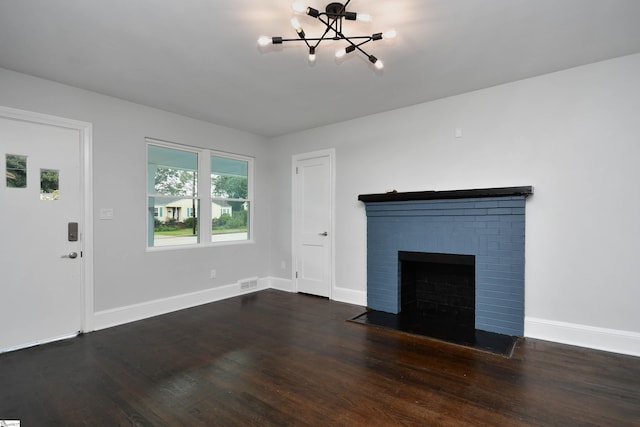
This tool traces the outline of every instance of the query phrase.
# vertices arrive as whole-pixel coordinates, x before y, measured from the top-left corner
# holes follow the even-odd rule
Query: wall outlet
[[[210,277],[211,279],[215,279],[217,276],[217,271],[215,269],[211,269],[213,270],[210,270]]]

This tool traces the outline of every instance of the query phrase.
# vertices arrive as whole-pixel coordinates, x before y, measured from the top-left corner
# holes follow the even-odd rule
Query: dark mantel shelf
[[[437,191],[398,192],[393,192],[374,194],[360,194],[357,199],[365,203],[378,202],[410,201],[421,200],[453,199],[468,198],[500,197],[519,196],[528,196],[533,194],[533,186],[522,186],[520,187],[505,187],[497,188],[475,189],[459,190]]]

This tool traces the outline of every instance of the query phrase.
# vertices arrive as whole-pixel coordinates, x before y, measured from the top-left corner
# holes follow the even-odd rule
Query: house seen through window
[[[158,247],[188,245],[204,245],[219,242],[250,241],[251,194],[250,181],[253,164],[252,158],[220,153],[210,150],[178,146],[148,140],[148,209],[149,213],[148,240],[148,247]],[[209,180],[200,180],[201,176],[210,176]]]

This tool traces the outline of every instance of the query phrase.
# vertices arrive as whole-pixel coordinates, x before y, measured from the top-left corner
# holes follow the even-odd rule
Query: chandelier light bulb
[[[301,26],[299,20],[295,17],[293,18],[292,18],[290,22],[294,29],[296,29],[296,30],[298,33],[300,29],[301,31]]]
[[[397,35],[397,31],[395,30],[389,30],[383,33],[383,38],[386,39],[392,39],[396,37]]]
[[[371,22],[372,20],[372,19],[371,15],[358,13],[357,15],[357,19],[358,21],[367,22]]]
[[[300,1],[296,1],[292,3],[292,8],[294,12],[299,13],[306,13],[306,11],[307,7],[305,6],[304,2]]]
[[[379,70],[381,70],[385,67],[384,66],[383,62],[373,55],[369,55],[368,58],[371,63],[374,64],[375,68]]]
[[[260,36],[257,41],[259,46],[266,46],[272,43],[272,38],[270,37],[264,36]]]
[[[314,47],[310,47],[309,52],[309,62],[314,63],[316,59],[315,49]]]

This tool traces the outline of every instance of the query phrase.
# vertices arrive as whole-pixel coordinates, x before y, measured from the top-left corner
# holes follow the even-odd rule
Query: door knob
[[[328,232],[324,231],[326,232],[320,233],[318,234],[321,236],[328,236]]]
[[[77,258],[78,254],[76,252],[72,252],[67,255],[63,255],[62,258],[69,258],[73,259]]]

